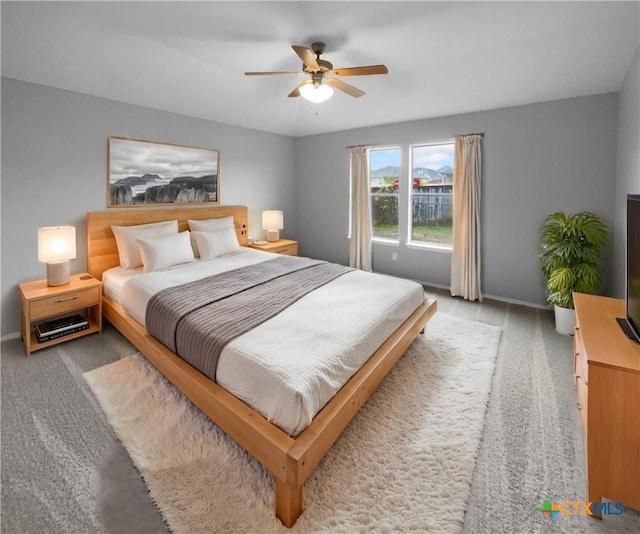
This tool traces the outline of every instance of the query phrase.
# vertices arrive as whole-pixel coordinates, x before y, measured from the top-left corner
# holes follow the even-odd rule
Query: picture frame
[[[107,171],[107,208],[132,207],[151,207],[177,205],[220,204],[219,183],[220,151],[215,149],[130,138],[112,136],[108,138]]]

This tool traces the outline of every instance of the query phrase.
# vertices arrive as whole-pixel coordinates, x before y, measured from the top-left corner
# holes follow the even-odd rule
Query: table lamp
[[[70,279],[70,267],[69,260],[76,258],[76,230],[74,226],[57,226],[53,227],[44,227],[38,228],[38,260],[47,264],[47,286],[58,286],[68,284]]]
[[[262,228],[267,231],[267,241],[272,242],[279,240],[279,230],[283,229],[283,211],[277,210],[268,210],[262,212]]]

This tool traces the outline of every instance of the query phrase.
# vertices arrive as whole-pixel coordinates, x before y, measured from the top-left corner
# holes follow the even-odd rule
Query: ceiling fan
[[[246,76],[265,75],[295,75],[310,74],[310,78],[298,85],[287,97],[295,97],[301,96],[313,102],[318,103],[325,101],[333,95],[333,88],[340,90],[356,98],[363,96],[365,92],[332,76],[353,76],[387,74],[389,69],[384,65],[375,65],[335,69],[329,61],[319,58],[327,46],[322,42],[313,42],[310,48],[292,45],[293,49],[303,62],[302,71],[250,72],[245,72]]]

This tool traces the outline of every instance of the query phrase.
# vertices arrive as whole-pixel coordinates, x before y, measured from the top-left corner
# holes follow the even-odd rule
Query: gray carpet
[[[103,532],[118,533],[168,532],[164,522],[149,498],[143,482],[104,417],[81,375],[133,352],[133,348],[108,324],[102,336],[89,336],[39,352],[26,359],[19,339],[2,343],[1,368],[2,532],[19,533]],[[585,532],[640,532],[640,514],[629,510],[619,517],[606,517],[601,521],[583,517],[559,517],[552,521],[538,511],[545,497],[553,502],[580,501],[585,498],[584,449],[581,439],[572,374],[572,339],[554,333],[552,313],[492,301],[476,304],[450,298],[444,291],[427,291],[438,298],[440,311],[500,326],[503,334],[483,438],[463,528],[466,533]]]

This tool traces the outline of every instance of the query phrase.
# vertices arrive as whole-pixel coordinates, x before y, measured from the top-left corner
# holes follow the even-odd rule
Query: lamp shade
[[[38,261],[47,263],[68,260],[76,258],[76,228],[73,226],[55,226],[53,227],[42,227],[38,229]]]
[[[279,230],[283,229],[283,221],[284,217],[283,215],[283,211],[279,210],[268,210],[262,212],[262,226],[264,230]]]
[[[311,80],[309,80],[299,87],[299,92],[302,97],[314,103],[321,103],[329,99],[333,94],[333,89],[325,83],[315,83]]]
[[[278,230],[283,229],[283,211],[279,210],[267,210],[262,213],[262,228],[267,231],[267,241],[272,242],[278,241],[280,239]]]

